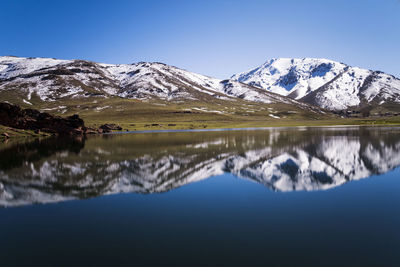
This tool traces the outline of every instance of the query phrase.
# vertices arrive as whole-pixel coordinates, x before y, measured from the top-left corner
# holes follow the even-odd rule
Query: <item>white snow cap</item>
[[[355,67],[351,67],[345,64],[326,59],[308,58],[275,58],[269,60],[259,67],[239,74],[233,75],[232,79],[276,93],[294,98],[299,100],[312,93],[313,103],[325,108],[335,110],[339,110],[354,106],[358,106],[364,97],[369,103],[377,96],[383,99],[389,99],[399,102],[400,84],[400,80],[390,75]]]

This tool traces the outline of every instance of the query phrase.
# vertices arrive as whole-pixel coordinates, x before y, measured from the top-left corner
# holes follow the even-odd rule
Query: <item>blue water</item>
[[[188,185],[166,193],[149,195],[131,194],[121,194],[80,201],[72,201],[55,204],[0,209],[0,253],[3,266],[16,266],[21,264],[42,266],[135,265],[219,265],[303,265],[386,266],[396,266],[400,259],[400,211],[400,170],[397,169],[387,174],[349,183],[341,187],[326,191],[283,193],[273,192],[260,185],[226,174]]]
[[[0,208],[0,266],[7,266],[400,266],[400,167],[385,173],[358,180],[353,180],[327,190],[279,192],[248,179],[239,178],[231,173],[226,173],[157,193],[145,194],[133,192],[98,196],[87,199],[63,201],[47,204],[27,204]]]

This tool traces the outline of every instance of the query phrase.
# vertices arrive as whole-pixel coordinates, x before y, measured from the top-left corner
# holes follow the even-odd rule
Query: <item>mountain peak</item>
[[[324,108],[335,110],[346,109],[350,107],[359,107],[365,103],[377,102],[382,103],[388,101],[400,102],[400,84],[399,80],[389,75],[351,66],[331,60],[322,58],[272,58],[259,67],[246,72],[240,73],[232,76],[232,79],[279,94],[318,105]]]

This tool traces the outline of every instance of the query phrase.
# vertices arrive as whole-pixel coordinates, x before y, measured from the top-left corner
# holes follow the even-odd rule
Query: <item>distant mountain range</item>
[[[225,99],[233,99],[238,98],[250,101],[269,103],[281,102],[294,103],[297,102],[252,86],[232,80],[221,80],[194,73],[161,63],[142,62],[133,64],[123,64],[115,65],[98,63],[80,60],[62,60],[43,58],[0,57],[0,91],[19,90],[25,94],[28,103],[34,93],[43,101],[52,101],[69,97],[74,98],[94,96],[118,96],[124,98],[144,100],[154,98],[169,100],[185,99],[190,100],[203,100],[211,97]]]
[[[230,79],[222,80],[194,73],[161,63],[140,62],[142,63],[112,65],[80,60],[62,60],[46,58],[26,58],[6,56],[0,58],[0,96],[10,102],[18,102],[36,105],[36,103],[95,97],[116,97],[146,101],[156,99],[169,102],[190,100],[209,103],[216,99],[230,101],[243,101],[268,104],[274,103],[292,105],[298,108],[317,111],[311,106],[317,106],[324,109],[333,110],[360,109],[366,107],[384,107],[389,110],[400,106],[400,80],[393,76],[381,72],[367,70],[324,59],[297,59],[283,58],[270,60],[261,66],[250,71],[234,75]]]

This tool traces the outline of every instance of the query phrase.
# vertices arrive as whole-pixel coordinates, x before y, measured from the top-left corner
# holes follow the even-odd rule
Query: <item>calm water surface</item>
[[[22,143],[0,143],[0,266],[289,266],[400,266],[400,128],[358,128],[308,128],[206,132],[121,134],[91,137],[87,139],[48,139]]]

